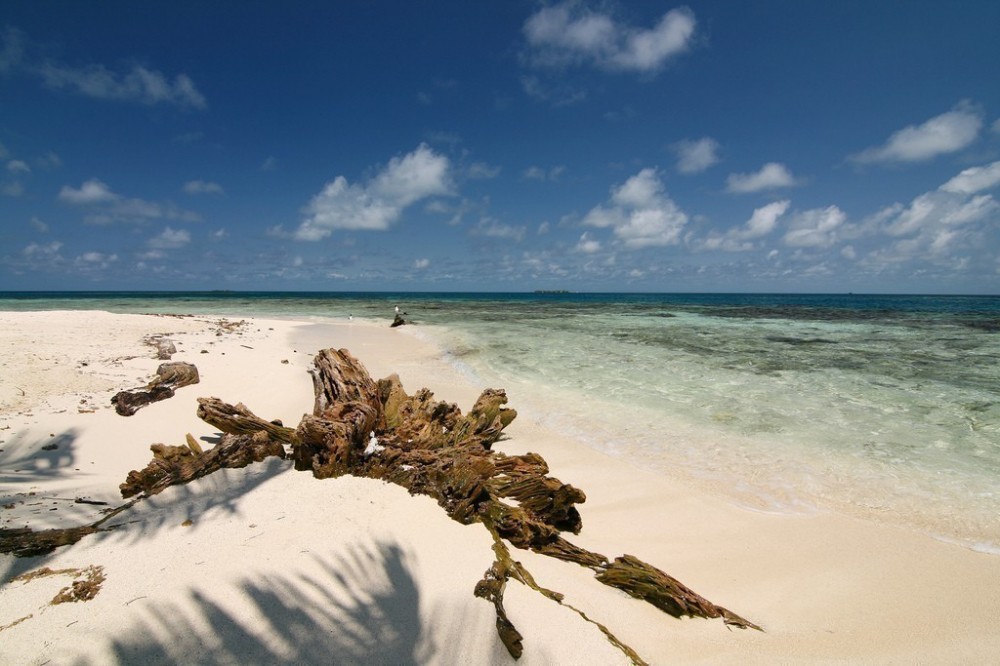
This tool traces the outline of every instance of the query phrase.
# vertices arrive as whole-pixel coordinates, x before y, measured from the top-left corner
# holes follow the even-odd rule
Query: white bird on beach
[[[398,315],[400,312],[399,305],[395,306],[395,313]]]
[[[363,453],[364,458],[369,457],[374,454],[384,450],[384,446],[379,444],[374,432],[373,430],[370,434],[370,438],[367,446]]]

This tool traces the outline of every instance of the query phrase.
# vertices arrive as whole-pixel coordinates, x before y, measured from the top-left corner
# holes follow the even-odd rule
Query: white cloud
[[[587,254],[591,254],[600,251],[601,247],[601,243],[597,240],[592,238],[589,232],[585,232],[581,236],[575,248],[576,251]]]
[[[611,227],[617,239],[630,249],[677,244],[681,232],[689,218],[665,193],[657,171],[647,167],[613,190],[608,205],[594,207],[583,219],[583,224],[596,227]]]
[[[917,196],[907,205],[896,204],[885,208],[870,219],[868,225],[873,232],[883,234],[895,239],[890,245],[871,254],[865,262],[875,265],[896,264],[922,258],[943,265],[949,265],[963,260],[962,256],[951,256],[956,252],[965,252],[984,247],[989,236],[1000,222],[1000,203],[989,194],[982,194],[983,190],[997,185],[992,165],[967,169],[948,181],[939,188]]]
[[[719,155],[720,145],[713,138],[706,137],[696,140],[683,140],[677,143],[673,147],[678,159],[677,164],[677,170],[682,173],[687,174],[699,173],[719,162]]]
[[[183,191],[188,194],[194,195],[201,194],[213,194],[224,195],[224,190],[218,183],[200,180],[193,180],[185,183],[183,187]]]
[[[417,259],[414,263],[414,268],[418,270],[427,269],[430,265],[430,260],[426,258]]]
[[[831,247],[838,240],[838,232],[847,220],[846,214],[834,204],[825,208],[808,210],[796,213],[792,218],[789,228],[783,239],[785,244],[792,247],[825,248]]]
[[[295,234],[296,239],[315,241],[330,235],[335,230],[386,230],[399,218],[405,208],[422,199],[432,196],[450,194],[452,189],[451,168],[448,158],[435,152],[425,144],[421,144],[416,150],[403,156],[394,157],[376,176],[363,185],[351,184],[343,176],[339,176],[325,186],[302,210],[306,215]]]
[[[277,163],[275,157],[269,156],[262,162],[259,168],[262,171],[266,172],[273,171],[276,167]]]
[[[727,191],[734,193],[748,193],[794,186],[797,182],[786,166],[780,163],[772,162],[764,165],[756,172],[745,174],[729,174],[727,181]]]
[[[190,78],[184,74],[178,74],[172,82],[160,72],[137,65],[124,74],[114,72],[101,65],[92,65],[80,68],[67,67],[49,62],[37,67],[36,71],[48,87],[58,90],[66,89],[92,98],[108,100],[134,102],[149,105],[164,103],[200,109],[206,108],[207,104],[204,96],[199,92]]]
[[[489,217],[484,217],[475,227],[470,230],[471,234],[479,236],[508,239],[518,242],[522,241],[526,233],[526,227],[507,225]]]
[[[205,98],[186,74],[178,74],[172,81],[161,72],[139,65],[133,65],[130,70],[123,73],[113,71],[101,64],[73,67],[50,60],[44,60],[32,53],[36,50],[22,32],[8,27],[3,33],[4,47],[0,54],[0,73],[17,71],[40,78],[46,86],[58,90],[67,90],[97,99],[135,102],[150,105],[165,103],[201,109],[207,106]]]
[[[674,9],[667,12],[654,27],[648,29],[632,27],[615,21],[611,16],[586,9],[579,3],[571,1],[541,9],[525,22],[523,30],[528,45],[527,62],[537,66],[562,67],[573,64],[590,64],[606,70],[649,72],[658,70],[670,59],[686,51],[690,47],[696,24],[694,14],[687,8]]]
[[[790,200],[784,200],[771,203],[759,208],[755,209],[750,219],[746,224],[742,236],[746,238],[757,238],[768,234],[775,228],[778,218],[785,213],[790,205]]]
[[[749,220],[739,227],[732,228],[723,234],[716,233],[709,236],[704,242],[704,248],[710,250],[719,249],[732,252],[753,250],[755,246],[753,241],[769,234],[776,228],[778,220],[788,209],[790,205],[790,200],[780,200],[755,209]]]
[[[95,265],[105,269],[108,266],[118,260],[117,254],[108,255],[94,251],[81,254],[76,260],[78,264],[84,264]]]
[[[191,234],[186,230],[175,230],[170,227],[166,227],[162,233],[147,242],[148,247],[157,250],[177,249],[186,245],[191,242]]]
[[[30,173],[31,169],[27,163],[21,160],[12,160],[7,163],[6,167],[8,171],[15,174],[24,173]]]
[[[62,186],[58,196],[59,200],[76,205],[89,205],[110,202],[120,200],[120,196],[112,192],[106,184],[97,179],[90,179],[82,184],[79,188],[73,188],[69,186]]]
[[[884,231],[891,236],[903,236],[927,230],[935,231],[945,226],[961,225],[982,220],[999,209],[1000,205],[989,195],[981,195],[968,199],[964,196],[940,190],[926,193],[915,198],[910,205],[904,208],[893,218],[887,220]]]
[[[31,243],[22,250],[22,254],[26,257],[31,258],[56,259],[62,260],[58,253],[64,244],[58,241],[54,241],[44,245],[35,243]]]
[[[487,180],[495,178],[501,173],[501,167],[497,166],[493,166],[482,162],[476,162],[469,165],[466,171],[467,178],[482,180]]]
[[[958,151],[971,144],[977,137],[983,125],[983,112],[968,101],[963,101],[947,112],[932,118],[919,125],[911,125],[893,133],[883,145],[867,149],[851,157],[855,162],[864,163],[914,162],[928,160],[941,155]]]
[[[548,169],[538,166],[532,166],[528,168],[523,172],[522,177],[525,179],[543,181],[557,181],[566,170],[565,165],[558,165]]]
[[[48,233],[49,227],[46,223],[39,218],[34,216],[30,219],[30,223],[31,227],[40,233]]]
[[[984,190],[991,189],[1000,184],[1000,160],[989,165],[969,168],[964,170],[941,186],[940,190],[960,194],[972,194]]]
[[[84,223],[92,225],[108,225],[117,223],[132,224],[139,224],[158,219],[168,219],[186,222],[196,222],[202,220],[197,213],[178,208],[172,204],[162,204],[135,198],[124,199],[115,194],[113,199],[96,201],[97,206],[84,219]]]

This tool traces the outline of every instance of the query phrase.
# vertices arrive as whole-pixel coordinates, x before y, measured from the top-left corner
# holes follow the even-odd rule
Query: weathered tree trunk
[[[319,352],[313,374],[316,399],[313,417],[305,417],[299,427],[295,456],[298,469],[310,469],[319,477],[349,474],[383,479],[437,499],[449,516],[462,523],[484,522],[494,534],[516,546],[589,567],[596,572],[598,580],[648,602],[674,616],[723,618],[728,625],[759,628],[737,615],[704,599],[665,573],[628,554],[610,563],[606,556],[580,548],[562,538],[561,532],[579,533],[583,523],[575,505],[586,501],[584,492],[547,475],[548,467],[540,455],[507,456],[490,450],[517,413],[504,407],[508,399],[502,390],[485,390],[466,416],[454,405],[436,401],[426,388],[408,397],[395,375],[379,382],[375,393],[363,365],[344,350]],[[494,602],[498,612],[497,629],[512,655],[519,656],[522,638],[502,611],[503,582],[512,569],[497,562],[487,573],[476,592]],[[365,433],[374,424],[375,429],[366,449]]]
[[[285,451],[280,441],[271,438],[267,430],[261,429],[251,434],[224,434],[220,443],[207,451],[201,451],[199,445],[191,446],[193,439],[189,436],[189,446],[176,446],[157,444],[150,446],[155,458],[142,470],[129,472],[125,482],[120,485],[122,497],[127,498],[143,493],[148,497],[156,494],[173,485],[187,483],[223,468],[242,468],[253,462],[260,462],[270,456],[285,458]]]
[[[547,475],[550,470],[542,457],[534,453],[510,456],[490,450],[516,416],[503,390],[487,389],[465,416],[455,405],[435,400],[427,388],[408,396],[395,375],[374,382],[362,364],[345,350],[326,349],[317,354],[312,375],[315,398],[312,414],[303,416],[296,430],[259,418],[240,403],[233,407],[215,398],[199,398],[198,416],[225,433],[220,443],[205,452],[189,434],[187,446],[153,445],[154,458],[144,470],[131,472],[121,487],[122,497],[149,497],[172,485],[188,482],[225,467],[241,467],[269,456],[285,457],[285,444],[290,445],[296,469],[310,471],[319,479],[347,474],[389,481],[416,493],[433,496],[450,517],[464,524],[481,523],[493,537],[496,560],[475,588],[475,594],[495,604],[499,637],[514,658],[521,656],[523,638],[505,614],[503,596],[507,580],[512,577],[554,601],[565,605],[596,626],[636,664],[643,661],[604,626],[564,603],[562,595],[538,585],[524,567],[510,557],[506,543],[590,568],[598,580],[677,617],[722,618],[727,625],[759,629],[756,625],[702,597],[662,571],[628,554],[611,561],[605,556],[574,545],[562,536],[563,532],[579,533],[583,522],[576,506],[587,499],[582,491]],[[92,526],[78,529],[94,531],[106,518]]]
[[[162,363],[158,368],[155,376],[147,385],[146,390],[122,391],[116,394],[111,401],[115,408],[117,413],[123,416],[130,416],[146,405],[172,397],[175,393],[175,389],[188,385],[198,383],[200,379],[197,368],[191,364],[183,362]]]

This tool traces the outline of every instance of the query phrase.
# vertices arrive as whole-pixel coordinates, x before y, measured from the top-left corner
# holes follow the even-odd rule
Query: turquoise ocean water
[[[508,388],[515,408],[598,449],[724,495],[752,509],[777,512],[835,511],[909,527],[981,550],[1000,553],[1000,297],[842,295],[277,293],[73,293],[0,293],[1,310],[86,309],[144,313],[197,313],[343,320],[349,316],[388,323],[397,304],[415,324],[409,331],[439,343],[455,366],[478,385]]]

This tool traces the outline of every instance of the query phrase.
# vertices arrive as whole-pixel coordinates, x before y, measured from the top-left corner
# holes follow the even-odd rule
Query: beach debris
[[[55,570],[45,567],[19,575],[13,578],[10,582],[29,582],[36,579],[60,575],[67,575],[76,579],[69,586],[62,588],[49,603],[55,605],[74,602],[89,601],[96,597],[106,579],[103,567],[98,565],[92,565],[83,569],[71,568]]]
[[[0,528],[0,553],[8,553],[18,557],[32,557],[47,554],[59,547],[74,544],[85,536],[101,531],[100,524],[103,520],[95,524],[82,526],[35,531],[30,528]]]
[[[216,329],[215,333],[218,338],[226,334],[230,334],[234,333],[238,334],[242,334],[243,330],[250,324],[244,320],[236,321],[236,322],[225,319],[221,319],[215,322]]]
[[[154,495],[173,485],[187,483],[223,468],[242,468],[254,462],[260,462],[271,456],[285,458],[285,450],[281,443],[269,435],[267,431],[260,430],[252,434],[224,434],[219,444],[204,452],[195,451],[195,447],[155,444],[151,446],[155,458],[142,470],[129,472],[125,482],[120,485],[121,496],[126,499],[141,494],[140,499]]]
[[[131,391],[122,391],[116,394],[111,400],[118,414],[124,416],[130,416],[146,405],[173,397],[176,389],[188,385],[198,383],[200,379],[197,368],[192,364],[183,362],[162,363],[158,368],[154,377],[145,388]]]
[[[314,391],[313,413],[304,415],[295,429],[256,416],[244,404],[230,405],[216,398],[199,398],[198,416],[224,433],[218,444],[204,452],[189,433],[186,446],[152,445],[153,459],[143,470],[132,471],[120,488],[123,498],[135,498],[90,527],[74,528],[91,534],[113,515],[173,485],[183,484],[226,467],[242,467],[272,456],[285,458],[287,445],[295,468],[321,479],[346,475],[383,480],[405,487],[410,493],[432,496],[451,518],[463,524],[482,524],[493,537],[495,560],[473,591],[495,606],[498,637],[515,660],[522,654],[524,637],[508,618],[502,599],[510,578],[577,613],[595,626],[635,664],[645,662],[606,627],[565,602],[561,593],[539,586],[524,566],[512,558],[507,544],[590,568],[598,581],[648,603],[674,617],[721,618],[727,626],[761,629],[755,624],[705,599],[656,567],[628,554],[613,559],[577,546],[561,535],[580,532],[583,520],[576,506],[587,499],[583,491],[550,476],[547,462],[535,452],[509,456],[491,449],[517,415],[502,389],[485,389],[467,414],[454,404],[438,401],[427,388],[407,395],[397,375],[376,381],[347,350],[324,349],[316,354],[311,372]],[[62,529],[36,533],[26,530],[0,530],[0,551],[17,555],[38,554],[72,541]],[[57,531],[61,540],[53,546]]]
[[[143,341],[145,344],[155,348],[157,352],[157,358],[160,360],[170,360],[177,351],[175,344],[163,334],[147,336]]]
[[[394,317],[393,321],[390,326],[393,328],[404,325],[408,323],[398,311],[397,312]]]
[[[562,537],[562,532],[579,533],[583,523],[576,505],[586,501],[583,491],[550,476],[547,462],[535,452],[509,456],[490,449],[518,413],[508,407],[504,390],[486,389],[466,415],[456,405],[435,400],[431,391],[423,388],[411,396],[405,392],[397,374],[375,382],[361,363],[346,350],[325,349],[316,355],[311,373],[314,386],[314,406],[294,431],[255,416],[242,405],[232,407],[215,399],[200,399],[199,416],[224,432],[245,435],[255,430],[291,447],[295,468],[325,479],[346,475],[385,480],[436,499],[450,517],[464,524],[482,523],[494,537],[497,559],[476,587],[476,593],[496,606],[498,635],[512,656],[520,656],[523,638],[503,610],[503,590],[511,577],[561,603],[561,595],[528,582],[530,574],[508,556],[505,543],[593,569],[597,580],[645,601],[674,616],[721,618],[730,626],[760,629],[756,625],[700,596],[665,573],[629,554],[611,561],[605,556],[579,547]],[[628,649],[606,629],[602,628],[610,641],[628,653]]]

